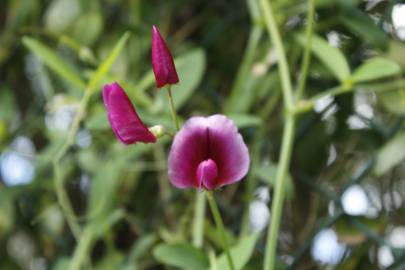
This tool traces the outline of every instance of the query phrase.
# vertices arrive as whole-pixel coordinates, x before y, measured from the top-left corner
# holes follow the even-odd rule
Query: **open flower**
[[[248,149],[244,142],[233,121],[223,115],[214,115],[209,117],[193,117],[189,119],[175,137],[169,155],[169,177],[172,184],[178,188],[194,188],[210,190],[240,181],[247,173],[249,166],[249,156]]]
[[[180,81],[179,80],[174,63],[173,58],[165,42],[156,26],[152,26],[152,65],[157,87],[160,88],[167,84],[174,84]]]
[[[107,110],[108,115],[108,119],[111,125],[112,129],[119,141],[125,144],[133,144],[137,142],[150,143],[156,143],[156,137],[152,134],[139,117],[136,111],[128,97],[118,83],[114,82],[114,83],[105,85],[102,92],[103,100]]]

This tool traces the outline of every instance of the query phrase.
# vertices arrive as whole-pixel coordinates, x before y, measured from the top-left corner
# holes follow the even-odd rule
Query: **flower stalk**
[[[235,268],[233,260],[230,251],[229,246],[227,241],[224,227],[222,219],[216,203],[212,192],[210,191],[205,191],[206,194],[208,202],[218,230],[223,244],[223,248],[225,252],[229,267],[229,269],[234,270],[235,270]]]
[[[180,126],[178,120],[176,110],[174,104],[171,88],[171,87],[170,83],[167,88],[168,97],[170,106],[170,109],[173,121],[175,124],[176,130],[178,131],[180,130]]]
[[[294,136],[295,115],[290,112],[294,107],[294,99],[292,93],[292,89],[289,69],[284,49],[271,6],[268,0],[260,0],[260,4],[263,14],[266,26],[274,47],[278,55],[278,67],[280,74],[282,89],[284,103],[286,110],[286,122],[283,132],[282,144],[280,157],[277,169],[276,181],[271,210],[271,223],[269,224],[266,245],[265,255],[263,267],[264,270],[273,270],[275,265],[277,238],[280,224],[283,205],[286,177],[290,162]]]
[[[206,202],[205,195],[203,192],[197,190],[196,193],[195,203],[195,207],[194,210],[195,214],[193,222],[193,245],[198,248],[202,247],[203,245],[204,220],[206,206]]]
[[[298,86],[296,94],[296,100],[300,100],[304,95],[305,88],[309,66],[311,56],[311,52],[312,40],[314,20],[315,6],[315,0],[309,0],[308,3],[307,24],[306,31],[306,43],[304,51],[303,60],[302,60],[300,76],[298,84]]]

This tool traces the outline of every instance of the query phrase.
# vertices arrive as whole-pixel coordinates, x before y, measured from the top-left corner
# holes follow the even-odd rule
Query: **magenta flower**
[[[223,115],[214,115],[209,117],[193,117],[189,119],[175,137],[170,152],[169,157],[168,172],[171,183],[178,188],[194,188],[210,190],[240,181],[247,173],[249,166],[249,156],[248,149],[244,142],[233,121]]]
[[[152,26],[152,61],[153,71],[155,76],[156,82],[157,87],[160,88],[167,84],[174,84],[180,81],[179,80],[171,53],[160,33],[156,26]]]
[[[128,97],[118,83],[114,82],[114,83],[105,85],[102,92],[103,100],[107,110],[108,115],[108,119],[111,125],[112,129],[119,141],[125,144],[133,144],[137,142],[150,143],[156,143],[156,137],[152,134],[139,117],[136,111]]]

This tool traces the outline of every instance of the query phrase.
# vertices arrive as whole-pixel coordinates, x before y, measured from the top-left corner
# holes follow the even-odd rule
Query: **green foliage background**
[[[162,139],[155,145],[122,146],[116,141],[107,121],[100,91],[104,83],[118,81],[126,90],[142,118],[149,125],[162,124],[174,131],[165,93],[156,89],[150,61],[151,26],[156,24],[166,38],[176,59],[180,83],[173,87],[174,100],[182,121],[193,115],[225,114],[235,120],[249,146],[252,162],[249,174],[244,181],[215,193],[228,231],[238,269],[260,269],[262,264],[266,232],[249,234],[248,203],[254,199],[257,186],[274,186],[285,112],[283,105],[276,55],[266,31],[258,0],[230,1],[54,0],[50,1],[9,0],[0,2],[0,151],[6,153],[17,136],[30,137],[35,145],[35,177],[28,185],[8,186],[0,180],[0,269],[67,269],[77,246],[88,246],[84,269],[215,269],[228,269],[210,213],[204,221],[204,246],[201,250],[191,246],[194,191],[176,190],[167,180],[166,158],[170,143],[168,138]],[[343,211],[340,197],[347,188],[355,184],[374,187],[380,197],[390,193],[405,199],[404,165],[405,153],[405,93],[403,74],[405,63],[405,44],[396,37],[391,20],[391,11],[397,1],[383,1],[370,7],[366,1],[318,0],[305,98],[298,103],[296,131],[286,190],[286,198],[277,253],[279,269],[322,269],[311,257],[309,250],[314,237],[322,228],[332,227],[350,251],[336,267],[340,269],[374,269],[378,266],[377,247],[388,246],[396,259],[389,269],[404,269],[405,250],[391,246],[386,237],[394,226],[405,224],[404,207],[389,207],[383,204],[375,217],[349,216]],[[278,0],[272,2],[286,51],[293,81],[298,82],[303,51],[306,45],[305,29],[307,1]],[[56,191],[66,190],[82,231],[77,243],[58,204]],[[45,119],[53,116],[59,110],[71,110],[77,120],[65,131],[47,126]],[[359,114],[357,99],[367,99],[374,112],[371,118]],[[87,130],[91,137],[91,146],[81,147],[76,143],[76,132]],[[367,128],[351,129],[346,121],[354,115]],[[20,256],[10,251],[14,239],[22,240]],[[334,97],[330,103],[320,110],[313,111],[324,97]],[[339,47],[331,46],[327,39],[331,34],[339,37]],[[331,147],[337,151],[336,159],[328,163]],[[332,116],[324,115],[333,108]]]

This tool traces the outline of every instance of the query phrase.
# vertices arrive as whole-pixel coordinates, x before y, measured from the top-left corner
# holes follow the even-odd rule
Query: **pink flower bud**
[[[161,88],[167,84],[174,84],[180,81],[179,80],[171,53],[160,33],[156,26],[152,26],[152,61],[153,71],[155,76],[157,88]]]
[[[169,170],[168,172],[171,183],[178,188],[189,188],[206,189],[211,190],[240,181],[248,172],[250,160],[247,146],[244,142],[233,121],[223,115],[215,115],[208,117],[193,117],[189,119],[175,137],[170,151],[168,164]]]
[[[156,137],[152,134],[139,117],[136,111],[128,97],[118,83],[114,83],[105,85],[102,92],[103,100],[107,110],[108,115],[108,119],[115,134],[118,140],[124,144],[133,144],[137,142],[150,143],[156,143]]]

